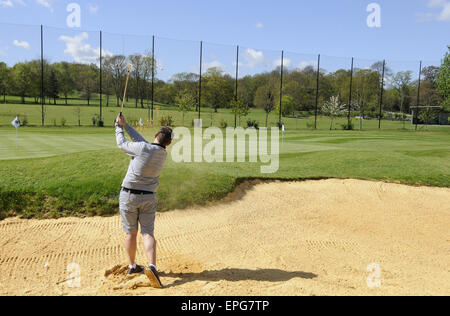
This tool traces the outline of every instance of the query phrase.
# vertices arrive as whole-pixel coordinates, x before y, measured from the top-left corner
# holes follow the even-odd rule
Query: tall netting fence
[[[285,52],[283,57],[283,73],[282,108],[282,122],[287,129],[310,128],[314,128],[316,123],[316,114],[318,115],[323,99],[322,95],[318,91],[320,81],[318,69],[319,60],[317,55],[293,53],[294,52]]]
[[[99,114],[100,96],[100,32],[79,31],[71,29],[44,27],[43,39],[44,61],[44,103],[45,125],[51,126],[82,125],[88,125],[92,123],[92,118]]]
[[[204,126],[229,127],[233,126],[258,127],[284,125],[286,130],[301,129],[335,129],[348,128],[365,130],[386,129],[421,129],[432,124],[448,124],[448,113],[442,108],[443,100],[437,89],[440,62],[399,61],[379,59],[367,59],[296,53],[279,50],[267,50],[235,45],[223,45],[206,42],[169,39],[151,35],[145,36],[114,34],[107,32],[48,27],[28,26],[0,24],[0,125],[8,125],[17,115],[23,125],[68,126],[112,126],[115,117],[122,109],[129,122],[137,126],[152,126],[167,125],[192,127],[194,119],[201,118]],[[125,85],[128,90],[124,99]]]
[[[198,117],[200,69],[200,56],[201,46],[200,42],[194,41],[184,41],[155,37],[154,55],[156,64],[155,68],[153,113],[154,117],[154,123],[162,125],[181,125],[190,126],[194,117]]]
[[[383,102],[383,117],[386,121],[384,127],[392,127],[396,129],[401,129],[410,130],[415,128],[415,117],[418,113],[415,108],[417,106],[419,85],[420,61],[406,61],[386,60],[385,73],[385,88]]]
[[[155,70],[157,66],[153,59],[153,36],[147,36],[127,35],[113,34],[102,31],[102,65],[101,69],[102,77],[102,119],[105,118],[105,124],[111,124],[118,112],[122,112],[123,105],[123,114],[129,123],[137,126],[152,125],[152,96],[151,92],[152,80],[155,74]]]
[[[316,126],[317,129],[338,129],[348,123],[348,119],[352,114],[353,91],[354,87],[353,77],[355,72],[354,65],[354,58],[336,57],[322,55],[320,59],[320,69],[319,92],[320,97],[319,108],[319,113]]]
[[[430,125],[449,125],[450,123],[449,119],[450,113],[449,105],[443,106],[444,98],[438,93],[438,78],[441,64],[439,62],[427,61],[423,61],[421,65],[420,88],[417,96],[416,107],[413,107],[412,112],[413,125],[424,128],[426,128]]]
[[[9,125],[12,120],[17,116],[22,123],[26,125],[33,124],[41,124],[42,118],[41,107],[35,105],[40,104],[41,94],[41,30],[40,26],[29,26],[2,24],[0,30],[0,125]]]
[[[215,44],[203,42],[202,71],[202,103],[201,116],[204,126],[216,126],[223,127],[234,126],[236,117],[236,125],[244,124],[244,119],[249,113],[243,109],[244,104],[239,105],[236,101],[236,90],[239,94],[239,85],[236,87],[236,80],[239,80],[238,50],[237,46]]]
[[[279,111],[280,97],[283,98],[280,92],[281,85],[282,55],[282,51],[264,50],[253,48],[241,47],[239,56],[240,76],[238,90],[238,96],[249,108],[248,114],[245,118],[245,126],[254,126],[265,127],[276,126],[280,119]],[[244,121],[240,123],[244,126]]]
[[[380,127],[380,118],[385,117],[384,112],[387,108],[383,106],[383,99],[386,93],[382,87],[386,87],[387,80],[390,76],[385,60],[372,60],[368,59],[354,58],[354,62],[352,86],[352,95],[350,105],[352,124],[353,129],[363,130],[376,129]]]

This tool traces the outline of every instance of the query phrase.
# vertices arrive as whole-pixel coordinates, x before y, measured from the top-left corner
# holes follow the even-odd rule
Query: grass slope
[[[432,132],[412,132],[400,130],[382,131],[311,131],[305,130],[287,131],[280,149],[280,167],[277,173],[262,176],[259,163],[174,163],[170,158],[162,174],[159,195],[159,211],[177,208],[183,208],[193,204],[201,204],[223,197],[234,188],[237,181],[246,178],[298,179],[327,177],[370,179],[393,181],[416,185],[425,185],[450,187],[450,129],[441,127]],[[16,136],[14,128],[0,128],[0,219],[11,216],[46,218],[74,215],[83,216],[115,214],[118,209],[117,200],[121,182],[126,172],[129,158],[115,147],[114,131],[110,128],[20,128],[16,150]],[[156,130],[147,129],[142,134],[150,140]]]

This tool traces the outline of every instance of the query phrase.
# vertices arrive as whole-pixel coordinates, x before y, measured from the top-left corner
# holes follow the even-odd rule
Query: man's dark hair
[[[161,127],[161,128],[158,132],[156,137],[161,146],[165,146],[169,145],[171,143],[172,139],[173,132],[171,128],[167,127]]]

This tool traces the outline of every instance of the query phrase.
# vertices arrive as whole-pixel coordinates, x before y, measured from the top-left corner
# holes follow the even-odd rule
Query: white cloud
[[[263,23],[260,22],[256,24],[256,28],[260,29],[264,27]]]
[[[30,44],[28,42],[24,41],[22,41],[14,40],[13,43],[15,46],[20,47],[24,49],[25,49],[29,50],[30,48]]]
[[[209,62],[204,63],[204,68],[207,70],[211,68],[217,68],[223,71],[225,71],[226,67],[224,64],[216,60],[215,61]]]
[[[52,5],[53,0],[36,0],[37,3],[47,8],[52,12],[55,10],[53,8]]]
[[[317,67],[317,61],[304,61],[300,62],[297,66],[297,69],[302,70],[303,70],[308,67],[310,66]]]
[[[252,68],[258,67],[262,67],[271,68],[271,67],[276,68],[281,66],[281,58],[276,59],[272,61],[267,59],[262,51],[258,51],[250,48],[245,50],[243,54],[244,62],[238,64],[241,66]],[[292,60],[288,58],[284,58],[283,63],[284,67],[290,67],[292,64]]]
[[[250,68],[253,68],[261,66],[265,66],[269,65],[262,51],[257,51],[253,49],[250,48],[245,51],[243,56],[245,61],[247,62],[244,64]]]
[[[446,22],[450,22],[450,1],[448,0],[429,0],[428,5],[429,8],[441,11],[438,13],[425,13],[420,15],[418,20],[422,22],[427,21],[432,21],[434,20]]]
[[[220,61],[214,60],[215,61],[207,62],[203,62],[202,65],[202,73],[204,73],[208,70],[212,68],[216,68],[221,71],[226,72],[226,66],[222,63]],[[189,72],[198,74],[200,70],[198,65],[196,66],[190,66],[188,70]]]
[[[0,6],[5,7],[13,7],[13,4],[11,0],[0,0]]]
[[[285,58],[283,60],[283,67],[289,67],[293,64],[292,63],[291,59]],[[272,65],[276,68],[277,67],[281,67],[281,58],[278,58],[280,59],[275,60]]]
[[[71,56],[76,63],[88,64],[93,63],[98,63],[100,52],[100,48],[93,49],[90,44],[84,43],[89,37],[88,33],[85,32],[73,37],[61,35],[58,39],[66,43],[66,47],[64,53]],[[112,53],[104,50],[103,49],[102,53],[103,57],[112,56]]]
[[[88,7],[89,12],[92,14],[96,14],[99,10],[99,6],[97,5],[89,4]]]
[[[23,0],[0,0],[0,6],[3,7],[14,7],[14,4],[19,4],[23,6],[25,6],[25,2],[24,4]]]

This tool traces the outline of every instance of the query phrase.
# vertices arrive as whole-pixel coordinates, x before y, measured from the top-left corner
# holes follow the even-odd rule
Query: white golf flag
[[[20,126],[20,122],[17,116],[11,123],[16,129]]]
[[[285,125],[283,123],[282,128],[282,132],[285,132]]]

